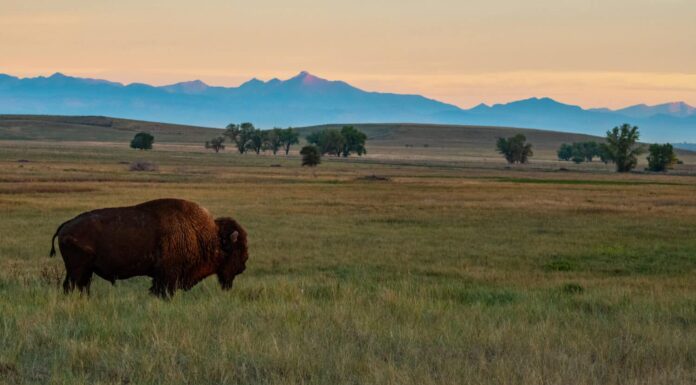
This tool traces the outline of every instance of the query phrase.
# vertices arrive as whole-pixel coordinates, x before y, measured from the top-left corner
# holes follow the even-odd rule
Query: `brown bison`
[[[248,258],[247,245],[247,233],[233,218],[213,218],[208,211],[195,203],[178,199],[159,199],[128,207],[108,208],[85,212],[59,226],[53,237],[50,257],[55,255],[54,243],[57,236],[67,275],[62,286],[67,294],[77,286],[80,291],[88,293],[93,273],[113,284],[118,279],[125,279],[136,276],[152,276],[151,293],[165,298],[173,295],[178,288],[188,290],[210,275],[216,274],[223,289],[231,288],[235,276],[243,272]]]

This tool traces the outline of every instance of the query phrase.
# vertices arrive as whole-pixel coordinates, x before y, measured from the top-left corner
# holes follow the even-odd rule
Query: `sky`
[[[343,80],[365,90],[420,94],[467,108],[483,102],[489,105],[542,95],[585,107],[621,107],[632,104],[683,101],[696,106],[696,0],[345,0],[207,0],[203,1],[153,0],[0,0],[0,72],[22,77],[63,73],[75,76],[103,78],[124,83],[141,82],[158,85],[198,79],[213,85],[236,86],[251,78],[288,78],[303,70],[324,78]]]

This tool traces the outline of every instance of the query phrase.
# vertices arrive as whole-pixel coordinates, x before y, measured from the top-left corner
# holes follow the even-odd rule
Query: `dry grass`
[[[395,153],[368,150],[377,157],[360,161],[324,160],[316,175],[300,167],[298,158],[205,153],[196,148],[179,147],[144,153],[119,147],[15,142],[0,145],[0,383],[232,384],[456,384],[691,384],[696,376],[696,177],[646,174],[619,175],[605,171],[559,172],[539,164],[508,169],[479,160],[384,160]],[[63,296],[57,286],[63,262],[47,258],[51,235],[59,223],[80,212],[99,207],[131,204],[160,197],[180,197],[200,202],[217,216],[232,215],[247,227],[251,236],[250,265],[231,292],[223,293],[213,278],[167,303],[149,296],[145,278],[119,282],[114,286],[96,279],[91,297]],[[123,163],[137,158],[158,163],[158,173],[131,173]],[[387,181],[363,180],[371,175],[387,176]]]

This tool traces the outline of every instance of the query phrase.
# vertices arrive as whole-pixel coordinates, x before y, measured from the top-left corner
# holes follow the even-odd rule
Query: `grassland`
[[[201,143],[221,133],[217,129],[183,125],[132,120],[98,116],[58,116],[36,115],[0,115],[0,140],[84,141],[103,142],[129,142],[136,133],[143,131],[151,133],[160,141],[164,143]]]
[[[325,160],[314,175],[295,158],[204,152],[199,144],[164,143],[150,153],[127,149],[124,144],[33,141],[0,141],[0,383],[39,384],[590,384],[693,384],[696,374],[696,177],[686,175],[616,174],[594,164],[563,171],[543,150],[532,165],[507,169],[500,159],[474,152],[434,145],[418,156],[400,153],[405,144],[374,143],[366,160]],[[105,206],[127,205],[160,197],[180,197],[200,202],[217,216],[234,215],[250,232],[250,262],[231,292],[222,292],[213,278],[167,302],[148,296],[146,278],[118,282],[115,287],[96,279],[90,298],[61,294],[62,260],[47,258],[51,235],[59,223],[82,211]],[[137,159],[155,161],[161,169],[153,173],[128,172],[128,163]],[[389,177],[389,181],[371,181],[363,177],[374,174]],[[694,165],[689,161],[678,172],[688,174]]]

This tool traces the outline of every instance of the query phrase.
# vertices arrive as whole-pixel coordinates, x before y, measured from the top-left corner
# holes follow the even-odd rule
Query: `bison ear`
[[[230,236],[232,243],[235,243],[237,241],[239,234],[239,232],[238,231],[234,231]]]

